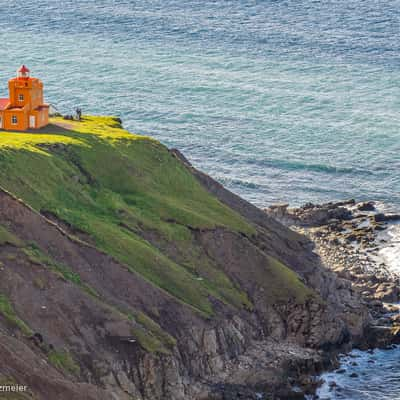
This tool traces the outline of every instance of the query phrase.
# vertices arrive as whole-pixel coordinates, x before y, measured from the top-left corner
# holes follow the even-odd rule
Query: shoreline
[[[339,348],[330,353],[330,357],[337,362],[328,367],[326,373],[337,371],[339,375],[343,373],[342,366],[337,365],[340,361],[339,354],[346,354],[350,358],[350,352],[354,349],[365,351],[377,348],[390,350],[400,343],[399,331],[400,317],[400,277],[389,262],[390,258],[385,257],[385,252],[397,250],[398,238],[392,244],[389,234],[400,222],[400,214],[385,213],[380,204],[372,201],[356,203],[355,199],[321,204],[307,204],[303,206],[290,208],[288,204],[277,204],[264,209],[267,214],[297,232],[307,237],[312,243],[314,252],[320,257],[323,267],[335,273],[344,285],[349,285],[369,310],[371,317],[371,322],[359,345],[347,349]],[[323,374],[316,376],[310,371],[317,383],[312,393],[308,393],[308,399],[318,398],[315,393],[324,383]],[[337,384],[331,380],[329,390],[335,390]]]
[[[356,203],[353,199],[345,201],[328,203],[316,205],[310,203],[298,208],[289,208],[287,204],[279,205],[274,205],[265,210],[267,214],[273,217],[285,225],[310,239],[314,246],[313,251],[319,255],[324,267],[336,273],[338,277],[350,281],[354,290],[358,292],[365,302],[374,308],[378,306],[377,300],[383,303],[400,303],[399,275],[394,271],[394,267],[387,262],[383,253],[395,245],[387,237],[388,233],[400,220],[400,214],[386,213],[380,212],[373,201]]]

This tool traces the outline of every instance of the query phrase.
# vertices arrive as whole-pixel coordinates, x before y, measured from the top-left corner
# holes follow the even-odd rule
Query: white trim
[[[29,128],[35,128],[36,126],[36,117],[34,115],[30,115],[29,118]]]

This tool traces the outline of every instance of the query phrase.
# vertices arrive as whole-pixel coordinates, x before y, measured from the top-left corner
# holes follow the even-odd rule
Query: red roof
[[[1,111],[5,110],[8,105],[10,102],[11,101],[7,98],[1,98],[0,101],[0,111]]]
[[[23,65],[19,68],[18,72],[25,73],[27,73],[31,71],[24,65]]]

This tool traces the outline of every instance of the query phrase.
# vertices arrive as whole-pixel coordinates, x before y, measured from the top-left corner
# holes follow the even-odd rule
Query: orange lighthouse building
[[[25,131],[29,129],[38,129],[47,125],[49,120],[49,105],[44,103],[43,90],[43,84],[39,79],[30,77],[30,70],[23,65],[17,70],[17,77],[10,79],[8,83],[9,93],[9,98],[5,99],[0,99],[0,129],[18,131]]]

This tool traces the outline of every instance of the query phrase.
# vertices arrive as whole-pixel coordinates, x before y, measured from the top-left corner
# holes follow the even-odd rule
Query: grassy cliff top
[[[52,119],[49,126],[35,133],[0,132],[0,186],[42,213],[49,213],[91,237],[96,246],[174,297],[207,315],[214,313],[211,302],[212,297],[238,308],[244,307],[251,308],[251,303],[247,294],[216,265],[193,240],[193,232],[219,228],[223,228],[250,237],[256,233],[254,227],[238,214],[219,201],[205,190],[185,166],[163,145],[151,138],[133,134],[124,130],[117,118],[85,116],[82,121],[66,121],[60,118]],[[294,273],[281,264],[274,279],[274,287],[282,281],[282,287],[287,287],[287,296],[302,296],[307,292]],[[177,257],[172,257],[162,249],[173,246]]]
[[[117,217],[112,211],[130,211],[126,208],[134,207],[140,223],[149,223],[148,218],[152,219],[158,213],[157,227],[165,220],[173,220],[177,223],[199,229],[205,229],[219,226],[252,234],[253,228],[240,217],[213,197],[209,195],[180,162],[169,152],[167,148],[152,138],[133,134],[123,129],[115,117],[85,117],[83,121],[65,121],[60,118],[51,119],[51,124],[37,133],[1,132],[0,141],[0,161],[9,163],[10,170],[1,173],[6,188],[23,199],[28,199],[30,205],[39,210],[43,209],[65,213],[75,205],[83,206],[99,213],[104,217]],[[18,184],[13,187],[13,179],[26,184],[26,186]],[[84,193],[90,188],[91,193]]]

